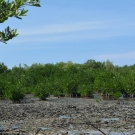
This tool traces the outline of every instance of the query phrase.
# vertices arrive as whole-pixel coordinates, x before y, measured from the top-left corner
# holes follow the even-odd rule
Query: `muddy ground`
[[[58,135],[56,134],[63,135],[81,135],[85,134],[90,135],[102,135],[102,130],[106,134],[117,135],[126,134],[135,134],[135,101],[117,100],[103,100],[98,102],[94,99],[78,98],[65,98],[49,97],[46,101],[42,101],[37,98],[34,98],[30,95],[26,95],[25,99],[19,104],[15,103],[11,103],[11,101],[5,100],[0,100],[0,134],[11,134],[9,135],[17,134],[30,135],[39,134]]]

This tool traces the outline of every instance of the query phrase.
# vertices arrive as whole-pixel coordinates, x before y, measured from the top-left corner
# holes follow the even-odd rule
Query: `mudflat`
[[[102,135],[101,130],[106,134],[118,135],[125,134],[135,134],[135,101],[117,100],[102,100],[98,102],[94,99],[84,98],[75,98],[59,97],[61,98],[53,97],[47,98],[47,101],[42,101],[37,98],[35,98],[30,95],[26,95],[25,99],[20,103],[12,103],[7,100],[0,100],[0,134],[17,134],[30,135],[34,134],[63,135],[69,134],[70,135],[81,135],[85,134],[94,135]]]

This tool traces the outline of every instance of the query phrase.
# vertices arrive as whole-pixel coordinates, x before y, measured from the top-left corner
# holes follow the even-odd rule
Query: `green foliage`
[[[5,80],[5,76],[1,76],[0,74],[0,98],[3,98],[5,89],[5,85],[6,81]]]
[[[104,61],[104,65],[107,71],[108,69],[110,71],[114,69],[114,67],[113,63],[108,60],[105,62]]]
[[[5,63],[0,63],[0,74],[2,74],[6,72],[7,72],[8,69],[6,65],[3,64]]]
[[[91,95],[93,91],[91,89],[91,85],[86,84],[88,85],[84,84],[83,84],[78,86],[78,91],[77,89],[78,94],[80,94],[82,96],[87,96]]]
[[[0,63],[0,98],[3,98],[5,89],[6,82],[6,78],[8,71],[8,69],[6,65],[3,64],[5,63]]]
[[[65,83],[63,79],[54,78],[56,79],[52,81],[51,80],[52,87],[49,87],[50,91],[50,93],[54,95],[55,96],[61,96],[66,94],[66,92]]]
[[[117,98],[122,96],[122,93],[118,91],[112,95],[114,96],[112,97]]]
[[[82,64],[75,64],[71,62],[67,62],[67,63],[62,62],[54,64],[37,64],[37,63],[30,66],[25,65],[23,66],[19,65],[18,67],[14,67],[10,70],[3,64],[5,63],[0,63],[0,98],[7,98],[13,101],[14,102],[19,100],[24,97],[24,94],[28,94],[26,93],[32,94],[36,97],[38,97],[43,100],[44,100],[49,96],[47,95],[64,96],[90,96],[95,93],[102,94],[107,94],[111,95],[115,98],[119,97],[123,94],[134,94],[135,92],[135,66],[126,66],[122,67],[114,66],[109,62],[110,64],[106,64],[98,62],[100,66],[97,66],[97,62],[95,61],[91,61],[91,60],[86,63]]]
[[[40,82],[40,83],[36,85],[33,91],[34,96],[40,98],[42,100],[46,100],[46,99],[49,95],[48,87],[47,84]]]
[[[29,11],[27,10],[25,10],[24,7],[25,6],[27,5],[32,6],[40,7],[40,1],[38,0],[14,0],[10,1],[0,0],[0,23],[4,23],[5,21],[9,19],[9,17],[16,17],[18,19],[23,19],[20,17],[25,16],[27,15],[25,14]],[[6,43],[6,41],[7,41],[17,36],[18,34],[17,35],[17,30],[15,29],[12,30],[9,26],[3,31],[0,31],[0,41]]]
[[[135,93],[135,70],[134,69],[132,70],[125,70],[122,76],[122,81],[123,89],[125,89],[126,93],[130,94]]]
[[[0,41],[4,42],[5,44],[6,42],[7,41],[17,36],[18,34],[17,35],[17,30],[16,29],[14,30],[10,30],[12,29],[8,26],[9,27],[5,28],[5,31],[0,31]]]
[[[13,85],[9,83],[8,85],[7,83],[6,89],[4,94],[5,96],[5,98],[9,99],[14,102],[19,102],[21,98],[22,99],[23,99],[25,95],[24,94],[22,89],[24,89],[19,85],[21,84]]]
[[[89,68],[100,69],[105,67],[104,63],[98,62],[95,61],[95,60],[89,59],[91,60],[87,60],[83,65],[84,68],[88,69]]]

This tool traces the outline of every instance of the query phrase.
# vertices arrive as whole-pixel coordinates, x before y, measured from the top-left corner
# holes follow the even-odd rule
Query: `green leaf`
[[[41,7],[40,4],[35,4],[32,6]]]
[[[18,19],[22,19],[21,16],[26,16],[26,14],[28,11],[29,10],[25,10],[23,7],[28,5],[33,6],[40,7],[40,1],[38,0],[15,0],[9,1],[11,0],[4,1],[6,0],[0,0],[0,23],[2,23],[9,19],[9,17],[16,17]],[[8,41],[8,40],[13,38],[17,36],[19,34],[16,34],[16,29],[15,31],[10,29],[8,26],[5,30],[5,31],[0,32],[0,41],[3,42]]]

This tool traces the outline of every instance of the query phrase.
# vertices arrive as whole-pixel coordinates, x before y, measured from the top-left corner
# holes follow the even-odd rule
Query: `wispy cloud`
[[[105,39],[118,37],[125,36],[134,36],[135,34],[135,29],[134,25],[131,25],[131,23],[127,23],[125,22],[123,23],[119,20],[105,20],[103,21],[95,21],[79,22],[64,24],[56,24],[45,26],[35,26],[23,29],[18,29],[19,35],[20,38],[11,41],[11,43],[15,43],[22,42],[20,43],[31,42],[60,42],[75,41],[86,40]]]
[[[113,38],[121,36],[126,36],[127,34],[126,32],[124,33],[112,31],[99,31],[97,32],[94,31],[90,32],[77,33],[63,34],[51,35],[47,36],[49,35],[38,36],[32,35],[27,37],[26,35],[26,37],[21,35],[20,34],[18,39],[14,39],[9,42],[12,43],[20,43],[22,44],[27,42],[29,43],[33,43],[34,41],[34,43],[38,42],[39,43],[43,42],[47,43],[47,42],[51,43],[60,42],[68,42],[75,41],[90,40],[104,40],[109,38]]]
[[[111,60],[123,60],[127,59],[125,60],[131,59],[135,59],[135,51],[131,52],[130,52],[119,54],[109,54],[97,55],[93,57],[96,58],[98,60],[99,60],[103,61],[108,59]]]
[[[108,25],[104,25],[108,22],[104,21],[91,21],[89,22],[78,22],[63,24],[56,24],[44,26],[38,26],[24,29],[20,29],[19,31],[21,35],[30,35],[45,34],[53,34],[66,33],[73,32],[86,31],[91,30],[104,29],[108,28]]]
[[[106,30],[110,31],[115,30],[115,31],[122,30],[120,31],[131,29],[129,28],[134,28],[135,24],[134,24],[130,22],[125,22],[122,20],[118,20],[119,19],[115,20],[108,20],[100,21],[102,20],[94,21],[80,22],[76,22],[61,24],[55,24],[49,25],[43,26],[45,25],[39,25],[31,27],[32,26],[25,28],[20,28],[19,31],[20,35],[37,35],[41,34],[43,35],[54,34],[69,33],[78,32],[91,31],[95,31]]]

